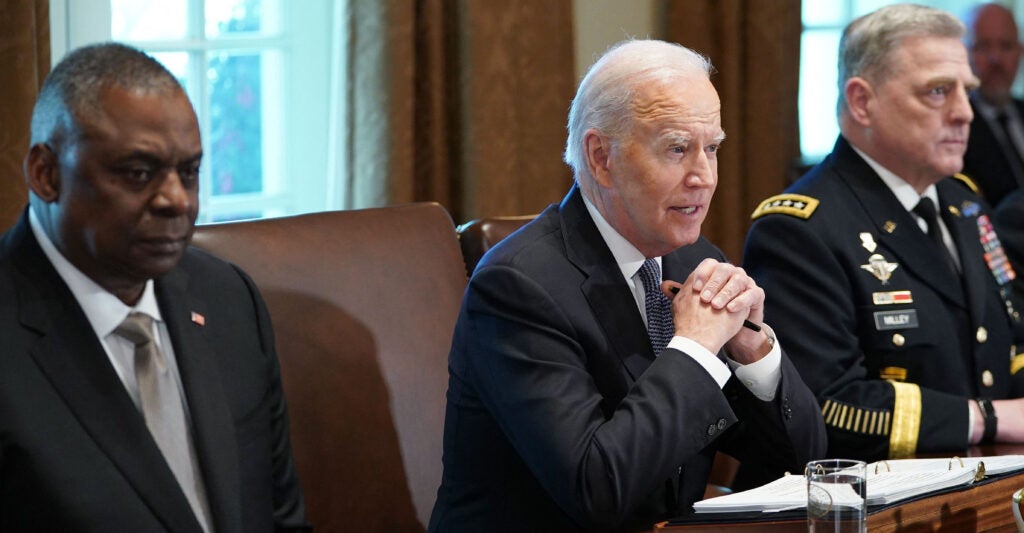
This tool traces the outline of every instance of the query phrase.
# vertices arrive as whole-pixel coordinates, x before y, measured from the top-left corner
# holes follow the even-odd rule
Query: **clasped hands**
[[[728,349],[731,358],[742,364],[749,364],[761,359],[771,350],[765,331],[756,332],[743,326],[743,321],[747,320],[760,325],[763,321],[765,293],[741,267],[711,259],[704,259],[682,284],[669,280],[663,281],[661,288],[671,302],[676,335],[686,337],[702,345],[713,353],[718,353],[724,345]]]

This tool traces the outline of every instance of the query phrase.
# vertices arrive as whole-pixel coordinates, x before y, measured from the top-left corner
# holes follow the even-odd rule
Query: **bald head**
[[[572,167],[577,180],[587,175],[585,150],[583,141],[586,130],[595,129],[614,139],[621,139],[632,127],[638,87],[650,81],[669,80],[708,80],[712,70],[711,62],[699,53],[677,44],[654,40],[628,40],[614,45],[590,67],[579,87],[570,109],[568,124],[568,136],[564,157],[565,162]]]
[[[1005,105],[1010,99],[1010,91],[1018,70],[1022,49],[1015,20],[1012,12],[1001,4],[987,3],[974,7],[966,18],[967,32],[965,40],[972,69],[981,81],[979,93],[983,99],[996,106]]]

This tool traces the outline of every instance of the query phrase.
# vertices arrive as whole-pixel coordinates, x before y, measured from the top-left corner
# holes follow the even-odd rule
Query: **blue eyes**
[[[706,145],[705,149],[708,153],[713,154],[717,153],[721,145],[716,144]],[[675,154],[686,154],[686,148],[681,146],[675,146],[671,147],[670,151]]]

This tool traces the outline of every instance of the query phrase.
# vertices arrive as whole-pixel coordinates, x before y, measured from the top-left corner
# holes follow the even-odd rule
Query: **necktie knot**
[[[912,211],[923,219],[928,226],[929,233],[932,233],[936,229],[935,225],[937,221],[937,211],[934,203],[929,197],[922,197]]]
[[[134,312],[129,314],[123,322],[115,329],[114,333],[128,340],[138,347],[153,341],[152,330],[152,319],[147,315],[142,313]]]
[[[950,249],[946,245],[939,225],[936,207],[933,201],[927,197],[922,197],[919,202],[912,210],[918,216],[925,221],[928,229],[927,234],[934,246],[936,246],[943,259],[943,261],[953,274],[958,274],[958,268],[952,257]]]
[[[661,290],[661,283],[662,279],[660,266],[655,259],[646,259],[638,272],[645,294],[645,310],[649,336],[653,352],[657,355],[666,347],[674,333],[674,328],[671,310],[670,302]]]

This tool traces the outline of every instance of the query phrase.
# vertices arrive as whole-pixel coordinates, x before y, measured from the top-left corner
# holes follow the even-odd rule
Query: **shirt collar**
[[[585,195],[581,195],[584,201],[585,205],[599,232],[612,253],[622,274],[627,280],[631,280],[643,264],[646,258],[638,249],[612,227]],[[661,267],[661,257],[656,257],[656,260]]]
[[[30,206],[29,211],[30,227],[44,254],[67,285],[85,314],[95,332],[100,339],[104,338],[115,330],[130,312],[143,312],[158,321],[162,319],[155,296],[153,280],[147,280],[142,296],[134,307],[127,306],[115,296],[83,273],[62,255],[43,230],[34,210]]]
[[[856,147],[851,145],[851,146],[868,164],[878,175],[885,184],[893,193],[902,206],[909,212],[916,206],[922,197],[929,197],[937,207],[939,204],[936,185],[932,184],[927,187],[923,194],[918,194],[916,190],[908,183],[901,178],[878,163]]]

